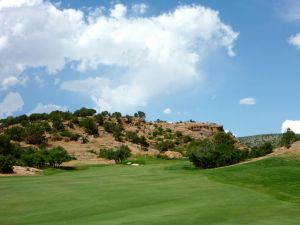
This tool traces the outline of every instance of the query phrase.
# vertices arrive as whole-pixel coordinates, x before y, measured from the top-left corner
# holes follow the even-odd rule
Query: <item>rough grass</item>
[[[7,225],[30,225],[60,225],[64,224],[77,225],[117,225],[122,224],[135,225],[195,225],[199,224],[212,225],[246,224],[265,225],[300,225],[300,206],[299,202],[300,190],[300,180],[296,174],[300,174],[300,160],[270,159],[253,163],[226,168],[209,170],[196,170],[186,161],[146,160],[146,165],[137,167],[122,165],[87,167],[71,170],[58,171],[53,169],[46,171],[44,176],[34,177],[4,177],[0,179],[0,224]]]

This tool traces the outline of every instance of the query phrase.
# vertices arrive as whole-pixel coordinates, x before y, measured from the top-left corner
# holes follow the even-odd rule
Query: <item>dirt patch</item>
[[[42,170],[30,167],[14,166],[13,169],[14,173],[10,174],[0,174],[0,176],[31,176],[40,175],[42,172]]]

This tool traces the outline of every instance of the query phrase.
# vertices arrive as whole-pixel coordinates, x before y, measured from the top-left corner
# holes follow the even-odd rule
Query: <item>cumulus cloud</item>
[[[86,15],[81,10],[73,9],[60,9],[49,1],[37,0],[19,0],[15,1],[3,0],[0,7],[0,83],[5,79],[12,76],[18,79],[27,68],[44,68],[50,73],[56,73],[65,67],[69,63],[79,71],[99,70],[103,66],[118,68],[122,71],[118,77],[96,77],[78,81],[68,81],[60,85],[63,89],[75,92],[79,91],[90,96],[99,110],[120,110],[124,111],[133,110],[146,104],[151,98],[166,92],[170,93],[189,86],[201,80],[200,62],[210,51],[221,48],[225,48],[229,56],[234,56],[233,46],[239,34],[230,27],[222,22],[217,11],[197,5],[180,6],[173,11],[150,17],[131,17],[126,5],[116,4],[110,9],[102,9],[97,13]],[[84,82],[85,86],[94,80],[99,86],[92,85],[93,89],[83,89],[77,90],[78,82]],[[140,12],[146,9],[139,5]]]
[[[244,105],[255,105],[256,103],[256,99],[254,98],[244,98],[239,100],[239,104]]]
[[[40,113],[49,113],[53,111],[66,111],[68,110],[66,106],[61,106],[53,104],[47,104],[45,105],[40,103],[38,104],[37,104],[35,108],[30,112],[27,114]]]
[[[299,34],[292,36],[289,38],[288,42],[292,45],[297,46],[295,47],[300,48],[300,32]]]
[[[163,113],[168,115],[172,113],[172,112],[171,108],[166,108],[163,112]]]
[[[132,6],[131,8],[134,13],[140,14],[144,14],[146,13],[148,9],[148,5],[144,4],[146,3],[142,3],[140,4],[136,4],[132,5]]]
[[[24,103],[22,96],[19,93],[15,92],[9,92],[4,99],[0,103],[0,118],[4,118],[8,116],[11,116],[14,112],[21,111],[23,107]]]
[[[296,133],[300,134],[300,121],[298,120],[285,120],[282,124],[281,128],[281,132],[283,133],[287,131],[288,127],[289,128]]]

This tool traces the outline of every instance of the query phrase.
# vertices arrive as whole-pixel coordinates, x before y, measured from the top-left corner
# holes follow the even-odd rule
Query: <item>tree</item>
[[[144,112],[140,111],[138,111],[138,112],[134,114],[134,117],[139,117],[137,118],[145,119],[146,115]]]
[[[93,119],[89,118],[84,118],[80,123],[81,126],[85,128],[85,132],[91,135],[97,135],[99,134],[97,126]]]
[[[164,140],[166,141],[161,141],[156,143],[155,147],[160,151],[163,152],[173,149],[175,146],[175,145],[172,141],[168,140]]]
[[[13,166],[15,162],[15,161],[12,156],[9,155],[9,156],[0,155],[0,173],[13,173]]]
[[[7,128],[4,132],[11,140],[18,141],[22,141],[22,138],[24,134],[25,130],[23,127],[19,126],[13,126],[15,127]]]
[[[123,145],[121,146],[116,150],[114,155],[114,159],[116,163],[121,163],[126,159],[131,156],[131,152],[128,146],[127,145]]]
[[[0,155],[9,155],[13,154],[14,148],[14,146],[10,141],[9,137],[6,135],[0,135]]]
[[[104,122],[104,118],[102,114],[97,114],[94,118],[97,123],[101,126],[103,126]]]
[[[211,140],[206,139],[202,141],[198,142],[191,142],[187,148],[188,155],[189,159],[196,167],[201,168],[213,168],[222,166],[231,165],[240,162],[248,157],[248,153],[246,150],[242,150],[235,148],[234,144],[235,142],[232,136],[223,132],[215,134]]]
[[[253,147],[250,152],[249,155],[250,158],[252,158],[264,156],[268,154],[272,153],[274,147],[273,146],[271,142],[268,142],[264,143],[256,147]]]
[[[113,160],[117,163],[121,163],[122,162],[126,159],[131,156],[131,152],[128,146],[127,145],[123,145],[116,149],[117,150],[111,149],[104,149],[100,150],[99,156],[103,158],[110,159],[108,160]]]
[[[48,155],[48,161],[50,165],[50,166],[57,167],[61,165],[64,162],[70,161],[71,159],[70,155],[68,153],[63,147],[59,146],[57,147],[55,147],[49,150]]]
[[[122,114],[119,112],[114,112],[112,115],[112,117],[118,118],[122,117]]]
[[[286,132],[282,134],[281,138],[279,142],[280,147],[281,146],[286,146],[284,147],[290,148],[292,143],[293,143],[298,140],[299,140],[299,139],[295,133],[289,128],[288,128]]]
[[[80,109],[75,111],[73,114],[74,115],[78,117],[82,117],[93,116],[96,112],[96,110],[83,107]]]
[[[29,144],[38,145],[44,144],[48,141],[47,140],[45,136],[45,132],[43,127],[42,127],[38,124],[28,124],[25,129],[24,136],[25,141]]]

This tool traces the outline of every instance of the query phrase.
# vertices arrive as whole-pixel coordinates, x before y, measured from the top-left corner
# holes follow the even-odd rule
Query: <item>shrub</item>
[[[65,128],[63,123],[61,119],[60,118],[56,118],[52,120],[52,127],[57,130],[59,131],[63,131]]]
[[[298,138],[297,136],[289,127],[286,132],[282,134],[281,138],[279,142],[280,147],[281,146],[284,146],[288,148],[290,148],[293,143],[299,140],[299,136]]]
[[[104,149],[100,150],[99,155],[101,158],[105,158],[111,160],[115,160],[116,163],[121,163],[126,159],[131,156],[131,153],[129,147],[127,145],[123,145],[116,149],[117,150],[109,149]]]
[[[134,117],[139,117],[137,118],[145,119],[146,115],[144,112],[140,111],[136,112],[138,113],[134,113]]]
[[[0,155],[0,173],[13,173],[13,166],[15,162],[15,161],[12,156],[6,156]]]
[[[114,158],[114,153],[115,155],[114,151],[115,152],[113,149],[101,149],[99,153],[99,157],[111,160],[115,159]]]
[[[97,126],[93,119],[89,118],[84,118],[80,123],[81,126],[84,127],[86,133],[90,134],[91,135],[97,135],[99,134]]]
[[[201,168],[212,168],[224,166],[234,164],[246,159],[248,155],[248,151],[238,149],[234,147],[235,140],[229,135],[225,133],[216,133],[211,141],[207,139],[200,142],[194,142],[190,143],[187,149],[189,159],[196,167]]]
[[[47,154],[46,150],[42,150],[30,148],[27,148],[22,155],[22,161],[25,166],[40,168],[42,168],[46,166],[48,154]]]
[[[156,143],[155,147],[160,151],[162,152],[170,150],[174,148],[175,146],[175,145],[172,141],[168,140],[164,140],[166,141],[161,141]]]
[[[115,152],[114,159],[116,163],[121,163],[126,159],[131,156],[131,152],[128,146],[126,145],[122,145],[122,146],[118,148]]]
[[[112,117],[118,118],[122,117],[122,114],[119,112],[114,112],[113,114],[112,112]]]
[[[116,126],[113,131],[113,137],[114,137],[116,141],[122,142],[123,140],[122,136],[123,138],[122,128],[121,130],[120,126]]]
[[[268,154],[272,153],[273,149],[273,145],[269,142],[266,142],[266,143],[259,145],[261,146],[253,147],[251,150],[249,154],[249,157],[252,158],[264,156]]]
[[[27,143],[37,145],[44,144],[48,141],[47,140],[44,134],[44,128],[40,126],[38,125],[40,124],[28,124],[30,125],[26,126],[24,135],[24,139]]]
[[[72,159],[70,155],[68,153],[63,147],[59,146],[53,148],[48,151],[48,161],[50,166],[57,167],[61,165],[64,162],[70,161]]]
[[[80,109],[75,111],[74,114],[76,117],[82,117],[93,116],[96,112],[97,111],[93,109],[89,109],[84,107]]]
[[[183,136],[183,133],[180,131],[176,131],[175,133],[176,137],[180,137],[179,138]]]
[[[23,135],[24,137],[25,129],[23,127],[19,126],[13,126],[15,127],[8,128],[3,132],[8,136],[10,140],[18,141],[22,141]]]
[[[9,137],[6,135],[0,135],[0,155],[9,155],[13,154],[14,148],[14,146],[10,141]]]
[[[29,119],[31,122],[43,120],[47,120],[49,119],[49,115],[45,113],[34,113],[30,115],[29,118]]]
[[[139,144],[139,137],[137,133],[133,131],[127,131],[126,134],[126,139],[131,142],[137,144]]]
[[[105,131],[109,133],[114,133],[115,130],[118,130],[123,131],[123,127],[119,124],[116,124],[112,122],[105,122],[103,125]]]
[[[101,126],[103,126],[104,122],[104,118],[102,114],[97,114],[94,118],[97,123]]]

